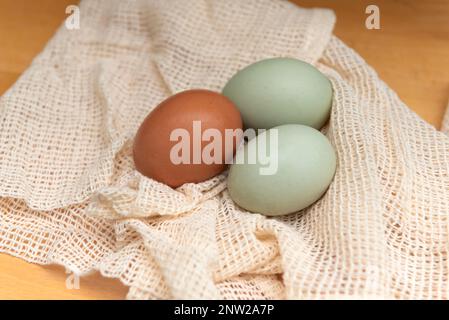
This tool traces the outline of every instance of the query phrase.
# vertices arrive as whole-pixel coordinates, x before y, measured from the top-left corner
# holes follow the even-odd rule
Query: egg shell
[[[207,90],[187,90],[170,97],[161,103],[148,115],[139,128],[134,140],[133,153],[134,162],[137,170],[144,175],[173,187],[178,187],[186,183],[196,183],[204,181],[219,174],[227,168],[225,160],[232,157],[238,143],[237,139],[234,140],[234,148],[230,150],[225,149],[225,129],[242,129],[242,122],[240,113],[231,101],[219,93]],[[222,144],[222,159],[221,163],[206,164],[201,157],[201,163],[195,164],[193,152],[194,139],[193,126],[194,121],[201,121],[201,133],[210,128],[218,129],[223,139]],[[170,141],[170,136],[174,129],[185,129],[189,133],[190,141],[190,163],[174,164],[170,157],[171,150],[178,141]],[[210,142],[200,141],[201,151]]]
[[[289,58],[273,58],[260,61],[250,65],[235,74],[224,87],[223,94],[233,101],[241,113],[245,128],[267,129],[284,124],[301,124],[311,126],[317,129],[321,128],[328,120],[332,103],[332,86],[329,80],[317,69],[313,66],[300,60]]]
[[[268,130],[249,141],[245,146],[237,151],[236,160],[240,157],[245,160],[242,164],[236,163],[231,166],[228,178],[228,192],[232,199],[240,206],[246,210],[270,216],[275,216],[288,214],[302,210],[316,201],[324,194],[332,180],[336,169],[336,154],[329,140],[319,131],[310,127],[301,125],[283,125]],[[264,139],[270,145],[266,154],[272,157],[277,151],[277,170],[272,174],[261,174],[261,167],[267,168],[267,164],[262,164],[259,156],[254,164],[249,161],[248,149],[255,147],[260,139]],[[278,130],[278,145],[276,149],[268,142],[272,130]]]

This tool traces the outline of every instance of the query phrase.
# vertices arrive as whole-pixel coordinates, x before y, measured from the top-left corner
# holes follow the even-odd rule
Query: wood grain
[[[436,127],[440,128],[445,109],[449,101],[449,0],[429,0],[425,1],[413,0],[357,0],[293,0],[304,7],[325,7],[332,8],[337,16],[335,34],[356,51],[374,68],[385,82],[398,93],[399,97],[413,110],[425,120]],[[380,30],[368,30],[365,26],[365,8],[372,3],[379,7],[381,26]]]
[[[78,2],[71,0],[0,0],[0,95],[4,93],[15,81],[42,49],[66,16],[65,9],[69,4],[74,4]],[[42,266],[31,264],[4,254],[0,254],[0,299],[124,299],[128,289],[117,280],[104,278],[96,274],[80,279],[80,289],[66,289],[66,281],[68,276],[63,268],[55,266]]]
[[[292,0],[305,7],[326,7],[334,9],[337,16],[336,35],[353,48],[375,68],[383,80],[395,90],[404,102],[424,119],[436,127],[440,126],[444,110],[449,98],[449,0],[379,0],[371,1],[359,0]],[[0,94],[4,93],[16,80],[41,50],[65,17],[65,8],[70,4],[77,4],[72,0],[0,0]],[[0,253],[0,299],[123,299],[127,290],[118,280],[106,279],[97,274],[81,279],[79,290],[66,288],[67,275],[62,268],[54,266],[38,266]],[[368,4],[375,4],[379,6],[381,14],[381,30],[367,30],[365,26],[365,9]]]

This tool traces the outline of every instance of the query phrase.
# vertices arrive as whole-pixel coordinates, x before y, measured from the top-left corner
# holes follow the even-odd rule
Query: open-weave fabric
[[[329,10],[306,10],[281,0],[197,0],[193,1],[139,0],[84,0],[81,4],[81,29],[72,31],[62,27],[21,78],[0,100],[0,250],[38,264],[59,263],[82,275],[98,269],[105,276],[118,278],[130,288],[127,298],[225,298],[250,299],[291,298],[449,298],[449,113],[440,132],[415,115],[357,54],[332,35],[334,16]],[[243,211],[227,195],[225,174],[200,184],[187,184],[175,190],[141,175],[134,170],[131,151],[132,139],[141,121],[159,102],[173,93],[192,88],[205,88],[218,91],[237,70],[260,59],[279,56],[294,57],[314,64],[333,82],[334,98],[330,122],[323,130],[337,151],[338,163],[335,178],[328,191],[320,201],[299,213],[273,219]]]

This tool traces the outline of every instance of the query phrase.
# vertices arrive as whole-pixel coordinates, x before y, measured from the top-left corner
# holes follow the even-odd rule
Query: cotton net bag
[[[350,298],[449,299],[449,115],[440,132],[415,115],[359,56],[332,34],[335,17],[331,11],[318,9],[306,10],[284,1],[264,0],[236,1],[151,1],[85,0],[80,5],[81,26],[79,30],[68,30],[63,26],[19,80],[0,100],[0,251],[39,264],[61,264],[81,276],[97,270],[107,277],[119,278],[129,288],[128,299],[299,299]],[[141,175],[134,168],[131,150],[133,137],[142,120],[163,99],[179,91],[194,88],[203,88],[219,91],[235,72],[253,62],[270,57],[293,57],[312,63],[333,82],[334,98],[330,123],[323,129],[338,154],[337,172],[329,189],[321,200],[301,212],[275,218],[247,212],[236,206],[227,194],[225,174],[199,184],[187,184],[175,190]]]

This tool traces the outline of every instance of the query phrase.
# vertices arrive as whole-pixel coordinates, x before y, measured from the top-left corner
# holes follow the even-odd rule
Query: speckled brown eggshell
[[[136,168],[139,172],[146,176],[175,188],[187,183],[198,183],[214,177],[226,169],[225,159],[231,155],[225,153],[225,129],[242,129],[242,120],[239,111],[229,99],[218,93],[211,91],[198,89],[185,91],[172,96],[161,103],[148,115],[139,128],[134,140],[133,155]],[[206,164],[202,161],[198,164],[193,164],[193,121],[201,121],[201,132],[209,128],[215,128],[221,131],[223,151],[223,161],[219,164]],[[186,129],[190,135],[190,154],[191,160],[189,164],[174,164],[170,158],[170,151],[177,141],[170,141],[170,135],[173,130],[179,128]],[[201,149],[210,142],[204,140],[201,144]],[[235,138],[233,154],[238,142]]]

